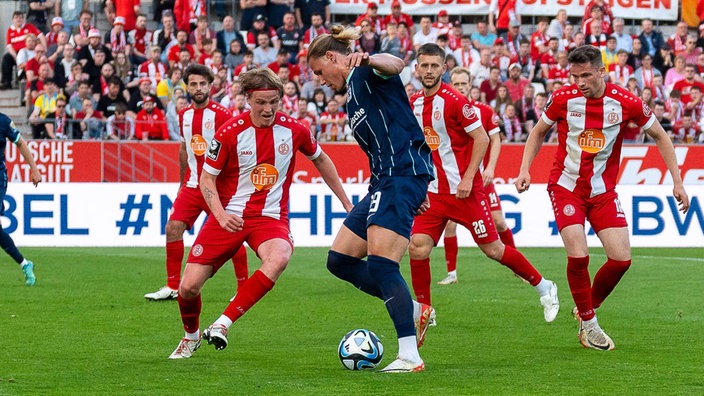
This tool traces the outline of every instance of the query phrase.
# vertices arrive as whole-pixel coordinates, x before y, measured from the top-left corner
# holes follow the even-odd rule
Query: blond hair
[[[261,90],[274,89],[278,91],[280,97],[283,97],[283,84],[280,78],[272,70],[267,67],[263,67],[250,70],[240,75],[239,78],[243,92],[249,97],[253,91]]]
[[[331,26],[331,34],[322,34],[316,37],[310,45],[308,49],[307,59],[309,60],[323,57],[327,51],[337,52],[346,55],[350,54],[352,51],[352,45],[360,36],[360,34],[355,27],[346,27],[339,25]]]

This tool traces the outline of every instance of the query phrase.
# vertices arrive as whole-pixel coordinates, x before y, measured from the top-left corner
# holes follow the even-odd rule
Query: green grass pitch
[[[205,343],[190,360],[172,361],[167,359],[183,334],[176,301],[147,302],[142,295],[164,285],[164,250],[157,248],[26,248],[21,251],[36,263],[37,286],[25,287],[21,270],[4,255],[0,269],[0,395],[164,395],[187,394],[270,395],[500,395],[644,395],[704,395],[704,249],[634,249],[633,266],[598,313],[600,323],[617,345],[611,353],[583,349],[576,338],[577,324],[570,312],[573,306],[565,275],[565,257],[562,249],[522,249],[545,276],[558,282],[561,311],[554,323],[544,323],[537,293],[511,275],[509,270],[483,257],[477,249],[460,248],[458,285],[435,286],[445,273],[442,248],[433,250],[433,301],[438,313],[438,325],[429,329],[421,355],[426,363],[426,372],[400,375],[345,371],[335,352],[340,339],[349,330],[359,327],[371,329],[382,339],[386,352],[382,365],[391,361],[397,352],[395,332],[382,303],[330,275],[325,268],[326,248],[297,248],[286,272],[267,296],[231,328],[228,348],[220,352]],[[204,288],[201,328],[217,318],[236,289],[231,265],[226,265]],[[605,260],[601,250],[593,249],[591,272]],[[258,260],[250,253],[250,272],[258,267]],[[402,264],[403,274],[409,281],[407,257]]]

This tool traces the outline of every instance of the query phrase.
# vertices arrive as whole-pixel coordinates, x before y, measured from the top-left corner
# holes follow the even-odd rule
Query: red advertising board
[[[46,182],[179,182],[178,154],[180,142],[106,142],[78,141],[29,141],[28,145]],[[656,147],[652,145],[629,145],[623,147],[619,179],[619,184],[669,184],[670,178],[665,165]],[[343,183],[367,183],[370,176],[367,157],[355,143],[322,144],[323,149],[334,161]],[[678,166],[685,184],[704,184],[704,146],[691,145],[675,147]],[[497,183],[511,183],[518,174],[523,152],[523,144],[504,144],[502,148],[495,174]],[[546,183],[553,164],[556,145],[544,145],[532,165],[531,174],[533,183]],[[9,144],[6,150],[9,181],[29,181],[29,169],[15,145]],[[294,183],[323,183],[322,179],[312,163],[299,153],[296,160],[296,169],[294,173]]]

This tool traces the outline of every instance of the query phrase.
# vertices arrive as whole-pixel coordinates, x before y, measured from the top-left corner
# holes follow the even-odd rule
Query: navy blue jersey
[[[19,140],[20,136],[20,132],[15,126],[11,119],[6,115],[0,112],[0,174],[6,174],[5,153],[7,139],[15,143]]]
[[[415,176],[428,175],[428,180],[432,180],[434,174],[430,149],[425,140],[424,134],[413,114],[399,75],[388,77],[377,75],[371,67],[357,67],[351,71],[347,79],[347,112],[351,128],[358,143],[369,158],[372,184],[384,176]]]

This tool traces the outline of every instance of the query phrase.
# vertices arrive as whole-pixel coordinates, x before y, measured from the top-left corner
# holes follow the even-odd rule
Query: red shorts
[[[279,220],[268,217],[249,217],[244,220],[244,227],[242,231],[230,232],[222,228],[214,216],[209,216],[198,234],[190,251],[187,262],[189,263],[214,266],[214,273],[226,262],[233,257],[236,251],[246,242],[256,253],[261,244],[269,240],[280,238],[289,242],[293,249],[293,241],[290,232],[288,220]]]
[[[180,221],[186,223],[189,229],[192,228],[194,223],[203,211],[209,214],[210,210],[205,201],[199,188],[193,188],[183,185],[180,190],[172,206],[171,213],[169,217],[169,221]]]
[[[411,234],[427,234],[433,239],[436,245],[445,228],[447,221],[451,220],[467,228],[471,233],[475,242],[479,244],[488,244],[499,239],[489,207],[488,199],[483,189],[474,188],[467,199],[457,199],[454,194],[442,194],[428,193],[430,208],[421,215],[415,217]]]
[[[491,211],[502,211],[501,202],[499,196],[496,192],[495,187],[493,183],[489,184],[489,185],[484,187],[485,193],[488,198]]]
[[[617,194],[615,190],[611,190],[591,198],[581,196],[570,191],[561,186],[555,184],[548,186],[548,190],[551,200],[557,226],[560,231],[566,226],[578,224],[583,225],[587,219],[596,233],[604,229],[611,228],[619,228],[628,226],[625,213],[623,211]]]

